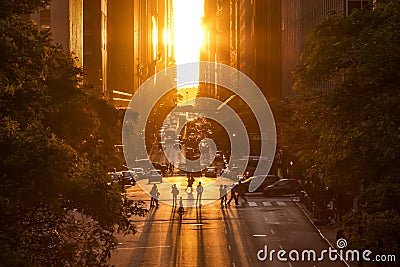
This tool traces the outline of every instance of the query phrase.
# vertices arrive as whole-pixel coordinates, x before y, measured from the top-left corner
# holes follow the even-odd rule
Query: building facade
[[[41,29],[50,29],[52,34],[53,41],[58,44],[61,44],[64,49],[72,53],[75,59],[75,63],[79,66],[83,66],[83,0],[53,0],[50,6],[30,16],[31,19],[36,22]]]
[[[251,78],[263,92],[267,98],[280,97],[281,65],[280,52],[281,47],[280,42],[281,36],[280,25],[281,17],[280,12],[275,11],[280,9],[281,0],[268,0],[258,1],[254,0],[250,1],[246,0],[223,0],[217,1],[205,0],[205,34],[206,38],[203,50],[201,56],[202,60],[226,64],[239,70]],[[218,93],[218,88],[211,85],[199,87],[199,95],[207,95],[219,98],[225,98]],[[203,75],[218,75],[218,70],[203,70]]]
[[[306,37],[315,26],[330,12],[335,11],[348,15],[355,8],[364,8],[367,4],[368,0],[231,0],[205,0],[205,13],[204,24],[206,40],[201,56],[202,60],[227,64],[241,71],[247,75],[256,83],[267,99],[278,99],[293,96],[292,85],[292,73],[300,63],[300,55],[304,48]],[[210,85],[202,85],[199,89],[199,95],[223,98],[219,95],[217,87]],[[202,70],[200,75],[218,75],[218,70]]]
[[[109,44],[108,93],[109,98],[113,100],[115,106],[123,108],[127,106],[131,97],[146,80],[154,74],[174,64],[173,33],[173,0],[115,0],[109,2],[109,22],[108,29],[109,33],[108,40]]]
[[[107,18],[108,14],[107,9],[107,0],[85,0],[83,6],[84,36],[83,34],[84,43],[83,41],[84,59],[84,72],[86,76],[86,81],[94,86],[96,90],[102,91],[103,97],[108,98],[109,94],[107,84],[108,45],[107,42]]]
[[[282,0],[282,84],[282,98],[294,96],[292,85],[293,79],[292,77],[294,69],[301,64],[300,58],[301,54],[305,47],[306,43],[306,37],[311,31],[325,16],[331,12],[339,12],[345,15],[350,14],[354,9],[367,7],[368,0],[305,0],[301,1],[293,0]]]

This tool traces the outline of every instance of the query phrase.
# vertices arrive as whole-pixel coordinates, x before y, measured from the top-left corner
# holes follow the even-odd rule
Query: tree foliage
[[[123,165],[122,158],[117,154],[114,145],[120,143],[120,114],[100,97],[100,93],[87,86],[83,86],[81,69],[76,67],[71,56],[60,47],[52,44],[49,32],[39,30],[34,24],[21,18],[20,14],[27,14],[47,1],[0,1],[0,8],[0,94],[0,258],[3,266],[103,266],[116,246],[115,232],[134,233],[135,229],[131,216],[146,214],[141,202],[133,202],[122,197],[120,188],[108,185],[107,170]],[[16,4],[12,8],[8,8],[12,3]]]
[[[302,155],[303,162],[307,163],[310,176],[319,173],[324,174],[326,184],[346,194],[350,194],[360,200],[360,205],[370,218],[381,218],[393,213],[397,219],[400,210],[396,202],[400,198],[399,181],[400,166],[397,161],[400,157],[400,81],[400,54],[400,6],[398,0],[378,1],[375,7],[356,11],[345,17],[339,14],[332,14],[316,27],[310,36],[303,59],[304,64],[296,71],[295,87],[301,95],[303,103],[300,112],[293,117],[297,126],[296,130],[306,134]],[[390,235],[387,231],[385,238],[390,239]],[[356,220],[361,225],[366,221]],[[396,246],[400,243],[398,238]]]

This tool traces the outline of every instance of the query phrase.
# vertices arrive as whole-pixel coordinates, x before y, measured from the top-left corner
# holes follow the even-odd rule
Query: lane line
[[[237,267],[236,266],[235,262],[232,262],[233,267]]]
[[[275,235],[274,231],[272,229],[270,230],[273,235]]]
[[[231,246],[232,245],[228,244],[228,249],[231,250]]]
[[[117,250],[127,250],[142,249],[146,249],[161,248],[169,248],[172,246],[149,246],[145,247],[135,247],[117,248]]]
[[[285,202],[279,201],[276,202],[278,206],[287,206]]]
[[[253,234],[253,237],[265,237],[268,235],[264,234]]]
[[[289,267],[293,267],[291,263],[290,262],[288,263]]]
[[[272,203],[268,201],[263,201],[265,202],[262,202],[264,206],[268,207],[272,206]]]
[[[268,224],[268,218],[266,217],[264,217],[265,220]]]
[[[283,249],[282,245],[279,245],[279,247],[282,251]]]
[[[251,207],[257,207],[257,203],[255,202],[248,202],[248,205]]]

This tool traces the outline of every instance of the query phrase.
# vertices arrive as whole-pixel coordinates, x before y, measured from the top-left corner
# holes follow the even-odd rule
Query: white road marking
[[[232,262],[232,266],[235,267],[236,267],[236,266],[235,262]]]
[[[265,221],[268,222],[268,218],[266,217],[264,217]]]
[[[201,226],[204,224],[200,223],[193,223],[189,225],[193,226]]]
[[[127,247],[117,248],[117,250],[127,250],[142,249],[146,249],[161,248],[169,248],[172,246],[150,246],[146,247]]]
[[[278,206],[287,206],[285,202],[279,201],[276,202]]]
[[[228,244],[228,249],[231,250],[231,246],[232,245]]]
[[[282,251],[283,249],[282,245],[279,245],[279,247]]]
[[[257,207],[257,203],[255,202],[248,202],[248,205],[251,207]]]
[[[262,234],[253,234],[253,237],[265,237],[268,235]]]
[[[227,231],[226,228],[224,229],[225,235],[227,235]]]
[[[270,230],[273,235],[275,235],[274,231],[272,229]]]
[[[267,201],[268,202],[262,202],[264,206],[272,206],[272,203]]]
[[[290,262],[288,263],[289,267],[293,267],[291,263]]]

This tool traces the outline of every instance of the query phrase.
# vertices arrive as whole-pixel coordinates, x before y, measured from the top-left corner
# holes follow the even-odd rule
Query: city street
[[[295,249],[299,251],[300,257],[303,250],[316,250],[317,259],[321,250],[328,249],[328,245],[320,236],[307,218],[290,197],[283,197],[265,198],[259,194],[246,195],[248,202],[239,206],[235,206],[233,200],[229,207],[221,207],[219,201],[199,207],[186,207],[181,220],[173,207],[161,202],[159,208],[152,208],[146,218],[137,218],[138,233],[134,236],[119,236],[119,245],[110,262],[116,266],[345,266],[339,262],[330,262],[326,254],[323,262],[280,262],[274,252],[272,262],[269,258],[265,261],[258,260],[257,253],[267,245],[269,254],[271,250],[277,251],[282,249],[287,251],[286,259],[290,250]],[[148,206],[150,197],[137,186],[126,189],[128,197],[134,199],[145,199]],[[186,186],[183,177],[165,178],[161,186],[171,186],[165,181],[170,180],[177,184],[181,195],[186,200],[188,195],[184,190]],[[260,257],[264,257],[264,252],[260,253]],[[196,178],[195,186],[199,182]]]

